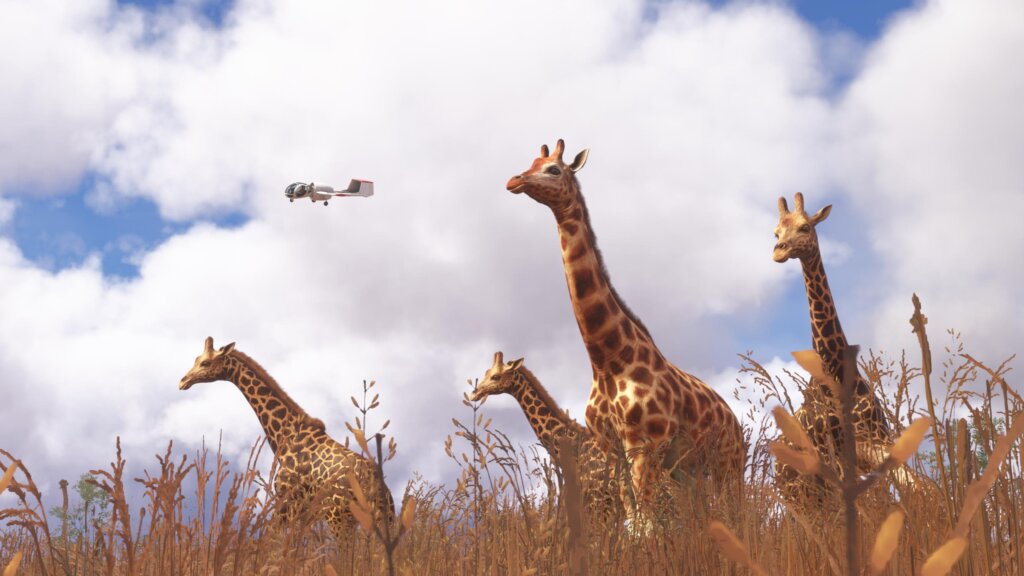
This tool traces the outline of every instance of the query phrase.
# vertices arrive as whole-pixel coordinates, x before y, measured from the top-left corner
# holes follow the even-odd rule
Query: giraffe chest
[[[659,373],[644,367],[635,367],[621,372],[600,375],[594,381],[586,413],[586,420],[591,429],[609,439],[620,439],[627,435],[632,437],[659,440],[675,434],[678,410],[681,405],[676,384],[668,372]]]

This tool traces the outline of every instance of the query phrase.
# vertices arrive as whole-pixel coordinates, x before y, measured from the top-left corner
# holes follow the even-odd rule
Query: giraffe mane
[[[520,366],[519,370],[533,388],[544,404],[555,407],[556,417],[566,425],[578,432],[583,432],[584,428],[574,419],[569,417],[532,372],[524,366]]]
[[[588,238],[598,263],[598,272],[604,279],[613,297],[619,305],[622,311],[637,327],[643,333],[653,341],[653,338],[645,325],[629,307],[618,293],[612,283],[601,252],[597,244],[597,239],[590,220],[589,212],[579,183],[575,175],[571,178],[576,188],[582,216],[587,225],[586,229]]]
[[[321,420],[310,415],[301,407],[259,363],[246,354],[236,349],[230,353],[251,370],[255,373],[255,375],[275,393],[280,401],[286,406],[286,408],[298,416],[301,422],[323,431],[326,427]]]

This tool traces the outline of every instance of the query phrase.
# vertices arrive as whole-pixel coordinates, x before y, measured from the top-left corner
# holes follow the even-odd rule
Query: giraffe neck
[[[609,370],[614,373],[622,371],[625,363],[618,361],[621,356],[632,356],[637,340],[649,342],[655,353],[659,354],[645,326],[625,305],[613,287],[596,244],[596,240],[582,195],[578,195],[579,204],[568,211],[555,211],[559,232],[564,267],[573,310],[593,367],[595,371]]]
[[[228,378],[242,393],[253,409],[275,454],[279,454],[279,448],[287,447],[301,427],[311,435],[325,434],[322,422],[309,416],[280,386],[261,366],[247,356],[235,350],[231,355],[234,365],[230,370]]]
[[[842,329],[822,261],[820,251],[816,250],[810,257],[801,259],[810,314],[813,346],[821,358],[826,372],[839,380],[842,374],[842,360],[847,347],[847,342]]]
[[[554,457],[558,452],[558,439],[568,433],[573,433],[581,435],[585,433],[584,428],[564,412],[557,404],[533,374],[524,368],[519,368],[515,375],[515,384],[510,393],[516,398],[528,419],[530,424],[542,446]]]

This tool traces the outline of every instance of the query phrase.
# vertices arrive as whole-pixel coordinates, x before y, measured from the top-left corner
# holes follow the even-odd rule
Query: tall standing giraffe
[[[563,411],[532,372],[525,367],[522,358],[507,363],[503,363],[503,355],[500,351],[495,353],[493,365],[486,372],[480,383],[470,396],[470,400],[475,402],[492,395],[509,394],[517,400],[540,443],[549,453],[553,461],[560,462],[559,441],[566,436],[579,441],[578,466],[584,500],[590,516],[597,524],[608,525],[613,517],[621,518],[621,504],[615,487],[614,462],[610,462],[599,448],[590,430],[582,426]]]
[[[837,382],[842,384],[845,365],[844,359],[848,344],[839,319],[822,261],[816,227],[830,215],[831,205],[824,207],[812,216],[805,212],[803,195],[798,192],[795,196],[794,210],[790,211],[784,196],[778,199],[779,222],[775,230],[776,242],[773,252],[773,259],[780,264],[794,258],[801,262],[809,308],[813,348],[821,358],[823,370]],[[853,423],[858,444],[858,468],[861,473],[873,470],[884,458],[886,449],[893,441],[892,432],[882,406],[855,364]],[[837,407],[831,410],[818,408],[811,410],[800,409],[797,415],[818,447],[830,447],[840,454],[840,420],[837,415]],[[813,378],[809,395],[817,405],[836,405],[831,388]]]
[[[196,384],[224,380],[235,384],[249,403],[260,422],[279,465],[274,487],[288,510],[323,490],[330,490],[325,507],[326,518],[337,538],[344,538],[355,522],[347,504],[353,498],[348,478],[349,471],[354,473],[363,491],[376,507],[375,514],[394,515],[391,493],[378,481],[375,467],[366,459],[344,447],[327,434],[323,422],[305,412],[259,364],[230,344],[215,351],[212,337],[206,337],[203,353],[196,358],[193,366],[180,381],[179,388],[186,391]]]
[[[564,143],[560,138],[552,154],[545,145],[528,170],[509,179],[507,189],[516,194],[523,193],[552,210],[557,223],[564,266],[572,307],[592,366],[593,380],[585,415],[588,427],[596,434],[601,450],[610,455],[612,446],[620,441],[630,460],[632,487],[622,486],[622,502],[630,506],[630,522],[645,522],[654,483],[665,466],[685,473],[710,474],[720,486],[727,477],[740,482],[747,457],[743,430],[727,403],[708,385],[667,361],[638,317],[628,309],[613,287],[603,262],[576,175],[586,162],[588,150],[581,151],[569,165],[563,162]]]

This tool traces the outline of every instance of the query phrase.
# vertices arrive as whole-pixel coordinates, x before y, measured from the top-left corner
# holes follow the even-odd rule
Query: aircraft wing
[[[347,189],[338,192],[337,194],[347,196],[354,196],[369,197],[374,194],[374,183],[371,181],[356,179],[352,179]]]

